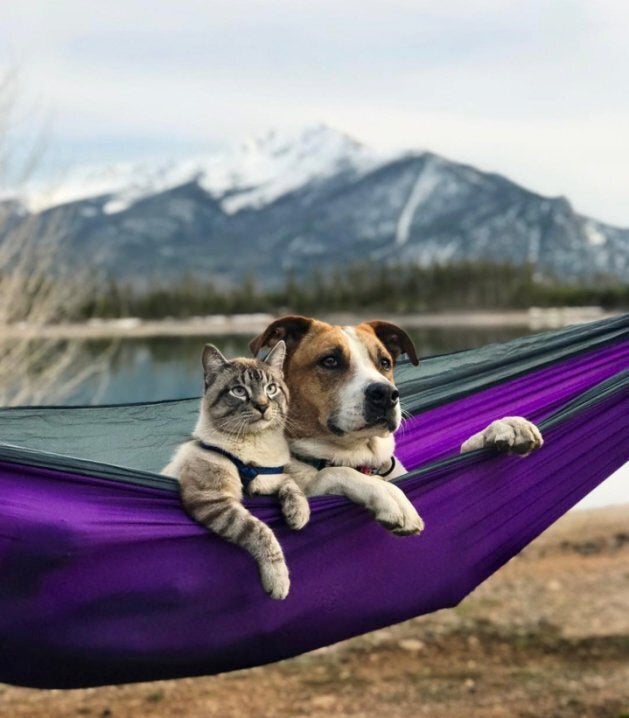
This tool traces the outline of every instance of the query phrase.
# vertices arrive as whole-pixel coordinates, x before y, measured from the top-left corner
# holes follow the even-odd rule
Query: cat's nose
[[[262,403],[254,402],[253,405],[260,413],[263,419],[265,416],[266,411],[269,407],[269,403],[268,402]]]

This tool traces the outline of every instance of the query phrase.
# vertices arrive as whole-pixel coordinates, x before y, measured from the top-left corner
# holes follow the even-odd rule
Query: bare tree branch
[[[35,169],[42,150],[41,138],[18,158],[19,170],[12,148],[17,89],[15,72],[0,78],[0,251],[0,404],[5,406],[59,402],[69,395],[86,380],[97,375],[106,376],[108,356],[89,357],[80,342],[61,341],[43,338],[38,334],[41,327],[57,322],[75,319],[90,297],[91,289],[89,281],[77,272],[64,272],[60,264],[63,260],[64,235],[61,217],[53,215],[44,222],[36,215],[31,214],[17,196],[20,182],[25,183]],[[7,337],[7,327],[15,328],[17,323],[20,328],[19,338]],[[14,197],[8,197],[9,186],[13,191]]]

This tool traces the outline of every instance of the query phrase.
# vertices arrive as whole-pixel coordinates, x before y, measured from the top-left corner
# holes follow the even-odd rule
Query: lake
[[[153,401],[201,396],[202,380],[200,359],[203,346],[207,342],[216,344],[227,357],[249,356],[248,343],[250,337],[242,335],[225,335],[201,337],[171,337],[155,339],[124,339],[113,342],[103,340],[84,342],[83,358],[87,362],[106,356],[107,371],[87,381],[62,401],[67,404],[105,404]],[[421,357],[446,353],[511,339],[532,332],[523,327],[472,327],[468,328],[438,328],[409,330]]]

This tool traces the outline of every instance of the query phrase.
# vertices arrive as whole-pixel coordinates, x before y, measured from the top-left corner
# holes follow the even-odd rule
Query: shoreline
[[[63,323],[51,325],[35,326],[19,323],[0,327],[0,339],[77,339],[144,338],[220,335],[249,335],[261,332],[277,315],[260,313],[259,314],[213,315],[181,319],[167,318],[156,320],[144,320],[132,317],[117,319],[94,319],[79,323]],[[409,329],[441,329],[470,328],[485,329],[511,327],[542,331],[618,316],[622,312],[608,312],[598,307],[531,308],[527,310],[434,312],[419,314],[398,314],[385,312],[378,314],[379,318],[399,324]],[[374,318],[374,312],[367,314],[349,312],[345,313],[324,313],[321,317],[335,324],[351,324]]]

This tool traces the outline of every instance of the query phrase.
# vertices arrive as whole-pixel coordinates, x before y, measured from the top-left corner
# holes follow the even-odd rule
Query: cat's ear
[[[270,366],[275,369],[282,371],[286,355],[286,345],[284,341],[280,340],[267,355],[264,361]]]
[[[227,364],[228,360],[223,355],[218,348],[210,344],[206,344],[203,351],[202,358],[202,363],[206,384],[208,377],[213,375]]]

